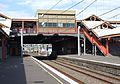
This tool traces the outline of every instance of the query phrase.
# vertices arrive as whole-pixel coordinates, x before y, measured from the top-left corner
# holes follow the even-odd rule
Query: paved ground
[[[23,58],[19,57],[10,57],[4,62],[6,63],[1,63],[0,61],[0,84],[59,84],[58,81],[57,81],[51,76],[41,68],[34,62],[32,58],[28,57]],[[84,55],[81,56],[73,55],[63,55],[67,57],[72,57],[78,59],[83,59],[92,60],[104,62],[113,63],[120,64],[120,57],[110,56],[106,57],[102,56],[98,56],[86,55],[82,56]]]
[[[41,68],[34,62],[32,58],[28,57],[27,57],[23,59],[20,57],[9,57],[11,58],[7,59],[5,63],[0,63],[0,84],[61,84],[57,81],[51,76]]]
[[[67,57],[71,57],[79,59],[80,58],[89,60],[93,60],[98,61],[111,63],[120,64],[120,57],[114,56],[105,56],[107,57],[103,56],[99,56],[89,55],[80,55],[82,56],[74,55],[59,55],[60,57],[63,56]]]

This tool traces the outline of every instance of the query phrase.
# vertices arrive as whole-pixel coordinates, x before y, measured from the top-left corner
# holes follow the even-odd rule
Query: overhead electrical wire
[[[62,0],[59,0],[57,3],[47,10],[44,14],[46,14],[48,12],[60,3]]]
[[[70,7],[61,13],[62,14],[74,7],[83,2],[85,0],[83,0],[79,2]]]
[[[117,7],[104,13],[103,13],[98,16],[102,16],[111,12],[120,8],[120,6],[118,7]]]
[[[120,15],[120,13],[118,14],[117,14],[109,18],[110,19],[114,18]]]
[[[69,8],[61,13],[62,14],[67,11],[79,4],[83,2],[85,0],[83,0],[79,2]],[[80,12],[79,11],[79,15],[81,13],[89,7],[98,0],[95,0],[91,3]]]
[[[95,0],[87,6],[81,11],[75,16],[77,16],[83,12],[93,4],[98,0]]]
[[[85,0],[83,0],[79,2],[70,7],[61,13],[62,14],[67,11],[76,6],[84,1]],[[52,9],[62,1],[63,0],[59,0],[56,4],[49,9],[43,14],[45,14]]]

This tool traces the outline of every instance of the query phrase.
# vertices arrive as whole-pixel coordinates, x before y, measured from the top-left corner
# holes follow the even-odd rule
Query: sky
[[[58,0],[1,0],[0,3],[0,13],[4,14],[12,18],[19,17],[35,17],[36,13],[37,10],[40,9],[49,9],[59,1],[61,2],[53,8],[51,9],[55,10],[53,9],[58,9],[65,10],[69,8],[75,4],[83,0],[60,0],[62,1]],[[94,14],[98,16],[108,11],[120,6],[120,4],[119,6],[120,0],[98,0],[93,4],[81,13],[78,16],[77,14],[81,11],[91,3],[95,0],[84,0],[83,2],[79,4],[72,8],[70,9],[72,10],[76,10],[76,17],[79,20],[86,18],[91,15]],[[113,11],[105,15],[99,17],[101,18],[109,20],[119,20],[120,18],[120,8],[118,9]],[[118,16],[113,18],[111,18],[112,16],[117,15],[118,13]]]

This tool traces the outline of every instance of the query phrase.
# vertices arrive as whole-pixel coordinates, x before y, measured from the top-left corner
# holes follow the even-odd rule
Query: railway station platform
[[[73,55],[60,55],[57,57],[64,57],[68,58],[81,60],[90,61],[102,63],[113,65],[120,66],[120,57],[116,56],[105,56],[107,57],[103,56],[99,56],[95,55],[97,56],[91,55],[82,55],[78,56],[77,54]]]
[[[76,64],[80,66],[88,68],[94,70],[103,72],[108,73],[112,75],[119,76],[120,78],[120,57],[114,56],[110,56],[106,57],[102,56],[86,55],[80,55],[82,56],[74,55],[66,55],[62,56],[57,56],[59,57],[58,60],[59,58],[62,59],[60,58],[64,59],[64,60],[74,64]]]
[[[9,59],[4,62],[5,63],[0,62],[0,84],[60,84],[57,80],[50,75],[40,67],[39,67],[31,57],[23,57],[25,58],[19,57],[9,57],[11,58],[7,58]]]

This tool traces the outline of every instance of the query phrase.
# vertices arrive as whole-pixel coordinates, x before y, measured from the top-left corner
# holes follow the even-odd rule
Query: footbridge
[[[110,50],[109,44],[110,40],[116,37],[117,37],[119,38],[120,34],[119,27],[117,27],[113,26],[110,22],[103,20],[100,18],[94,15],[91,16],[81,21],[79,25],[80,25],[81,29],[81,31],[84,35],[93,45],[97,46],[97,47],[105,56],[110,55],[109,49]],[[103,39],[103,43],[102,41]]]

